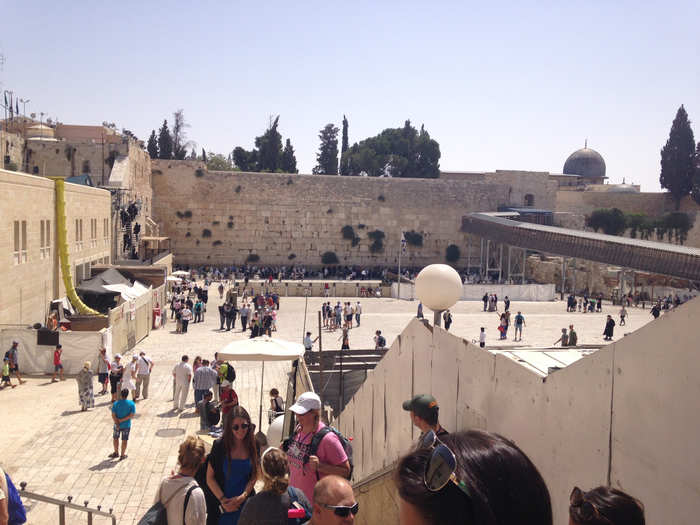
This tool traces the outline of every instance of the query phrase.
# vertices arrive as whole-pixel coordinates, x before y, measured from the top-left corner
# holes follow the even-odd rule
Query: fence
[[[462,294],[460,300],[469,301],[481,301],[484,294],[495,294],[501,299],[507,296],[513,301],[553,301],[555,298],[555,284],[527,284],[523,285],[485,284],[464,284]],[[414,284],[402,283],[400,289],[401,299],[410,300],[415,299]],[[398,298],[398,284],[394,282],[391,286],[391,297]]]
[[[162,307],[165,303],[165,285],[153,289],[132,301],[128,301],[109,311],[109,322],[112,334],[112,353],[122,353],[133,348],[137,343],[147,336],[151,331],[153,315],[153,309],[157,303]]]

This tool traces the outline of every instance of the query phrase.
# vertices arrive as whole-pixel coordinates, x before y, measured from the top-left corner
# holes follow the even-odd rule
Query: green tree
[[[174,119],[172,135],[172,144],[173,158],[177,160],[183,160],[187,155],[187,148],[193,145],[192,141],[188,141],[186,135],[186,128],[191,127],[185,122],[183,109],[178,109],[173,115]]]
[[[159,131],[158,142],[158,149],[159,153],[158,158],[163,159],[171,159],[173,155],[173,149],[172,138],[169,131],[167,120],[164,120],[163,124]]]
[[[204,148],[202,148],[202,155],[201,159],[203,162],[207,162],[207,156],[206,152]]]
[[[343,115],[342,128],[341,153],[341,157],[340,168],[339,170],[341,175],[349,175],[350,171],[345,154],[349,147],[348,125],[348,121],[345,115]]]
[[[317,165],[313,168],[312,173],[317,174],[338,175],[338,136],[339,129],[331,123],[330,123],[320,130],[319,135],[320,142],[319,151],[317,154]]]
[[[288,173],[298,173],[297,167],[297,163],[295,155],[294,149],[289,138],[286,141],[284,149],[282,155],[281,167],[283,172]]]
[[[265,133],[255,139],[255,145],[258,151],[257,157],[258,163],[258,171],[267,172],[276,172],[281,168],[282,156],[282,143],[281,136],[277,129],[279,122],[279,115],[270,123]]]
[[[207,169],[210,171],[234,171],[234,168],[229,159],[223,155],[210,152],[206,155],[207,161]]]
[[[153,130],[148,140],[147,146],[147,150],[151,159],[157,159],[159,156],[158,144],[158,140],[156,136],[155,130]]]
[[[258,154],[257,150],[248,151],[241,147],[236,147],[232,153],[233,164],[241,171],[258,171]]]
[[[347,164],[350,175],[358,175],[364,172],[371,176],[378,176],[389,175],[393,177],[416,178],[439,178],[439,167],[440,151],[439,144],[432,138],[422,125],[419,133],[407,120],[402,128],[387,128],[378,135],[356,143],[346,151],[341,162]]]
[[[695,141],[686,110],[682,104],[672,124],[669,137],[661,152],[661,166],[660,183],[662,188],[668,189],[672,196],[677,210],[680,208],[680,202],[683,197],[690,194],[696,169],[695,162]]]
[[[624,233],[627,228],[626,218],[623,212],[616,208],[611,209],[599,209],[592,212],[591,216],[586,219],[587,226],[592,227],[597,233],[601,228],[605,234],[612,235],[620,235]]]

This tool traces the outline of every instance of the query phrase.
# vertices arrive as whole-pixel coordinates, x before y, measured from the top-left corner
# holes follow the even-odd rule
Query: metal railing
[[[85,500],[83,506],[72,503],[72,496],[67,496],[66,501],[26,491],[27,482],[20,482],[20,496],[29,499],[43,502],[58,506],[59,516],[59,525],[66,525],[66,508],[76,510],[82,512],[87,513],[87,521],[88,525],[93,525],[93,516],[97,516],[106,517],[111,519],[112,525],[116,525],[117,521],[112,508],[107,512],[101,511],[101,505],[98,505],[96,509],[88,507],[89,501]]]

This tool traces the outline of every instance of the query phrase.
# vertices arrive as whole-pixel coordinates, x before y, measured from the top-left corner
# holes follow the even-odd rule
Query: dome
[[[596,151],[586,147],[576,151],[569,156],[566,161],[563,168],[563,173],[566,174],[578,175],[587,179],[601,179],[605,179],[606,167],[605,162],[601,155]]]

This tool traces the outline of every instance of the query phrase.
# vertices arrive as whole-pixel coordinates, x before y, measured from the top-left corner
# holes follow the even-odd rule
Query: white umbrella
[[[172,275],[181,276],[189,276],[190,274],[190,272],[182,270],[180,270],[172,272]]]
[[[166,277],[167,282],[168,281],[175,282],[180,282],[183,281],[179,278],[173,275],[170,275]]]
[[[264,371],[265,361],[293,361],[299,359],[304,355],[305,349],[303,345],[299,343],[295,343],[279,339],[271,338],[268,336],[261,336],[256,338],[239,340],[228,343],[223,349],[218,352],[218,358],[221,360],[240,361],[262,361],[262,366],[259,417],[259,430],[261,427],[263,399],[263,391]]]

